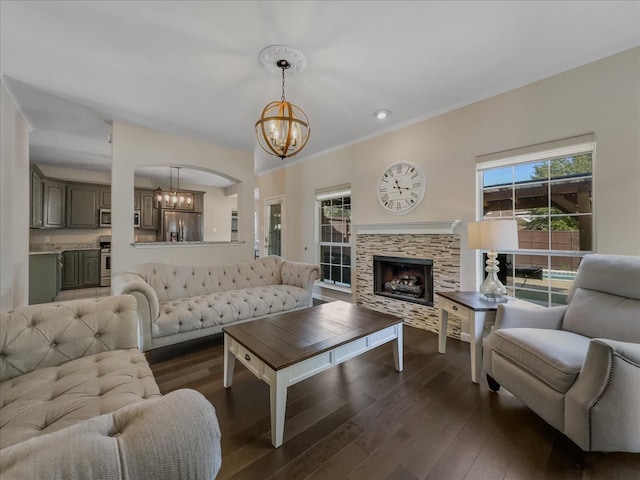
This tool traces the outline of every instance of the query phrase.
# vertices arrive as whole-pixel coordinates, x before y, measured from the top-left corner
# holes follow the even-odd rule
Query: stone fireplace
[[[357,304],[376,310],[392,313],[403,317],[406,324],[434,332],[438,331],[437,291],[460,290],[460,235],[453,232],[460,221],[451,221],[399,224],[355,225],[356,243],[356,298]],[[375,256],[398,257],[405,259],[431,259],[433,297],[430,302],[419,303],[403,298],[395,298],[391,296],[376,294],[374,280],[374,260]],[[460,338],[460,324],[449,320],[448,336]]]
[[[433,306],[433,263],[432,259],[373,255],[374,294],[429,306]]]

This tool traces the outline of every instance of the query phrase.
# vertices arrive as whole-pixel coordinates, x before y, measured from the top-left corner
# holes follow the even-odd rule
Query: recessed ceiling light
[[[381,120],[386,118],[392,113],[388,110],[381,109],[374,112],[374,115],[376,118]]]

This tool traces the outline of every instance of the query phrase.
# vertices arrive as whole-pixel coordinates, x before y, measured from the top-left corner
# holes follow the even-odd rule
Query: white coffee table
[[[271,426],[271,438],[273,446],[277,448],[283,444],[287,388],[303,380],[388,342],[392,341],[395,369],[400,372],[403,367],[402,318],[371,310],[344,302],[333,302],[223,328],[224,336],[224,388],[231,388],[234,367],[236,358],[256,376],[270,386]]]

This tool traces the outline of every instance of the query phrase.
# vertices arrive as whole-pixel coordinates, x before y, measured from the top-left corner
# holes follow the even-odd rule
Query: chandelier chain
[[[285,71],[286,67],[284,66],[282,66],[282,92],[281,101],[284,102],[286,101],[285,96]]]

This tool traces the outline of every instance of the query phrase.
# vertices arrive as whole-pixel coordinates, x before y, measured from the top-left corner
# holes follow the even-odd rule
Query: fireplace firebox
[[[373,259],[374,285],[374,294],[429,306],[433,306],[433,260],[420,258],[405,257],[379,256],[375,255]]]

